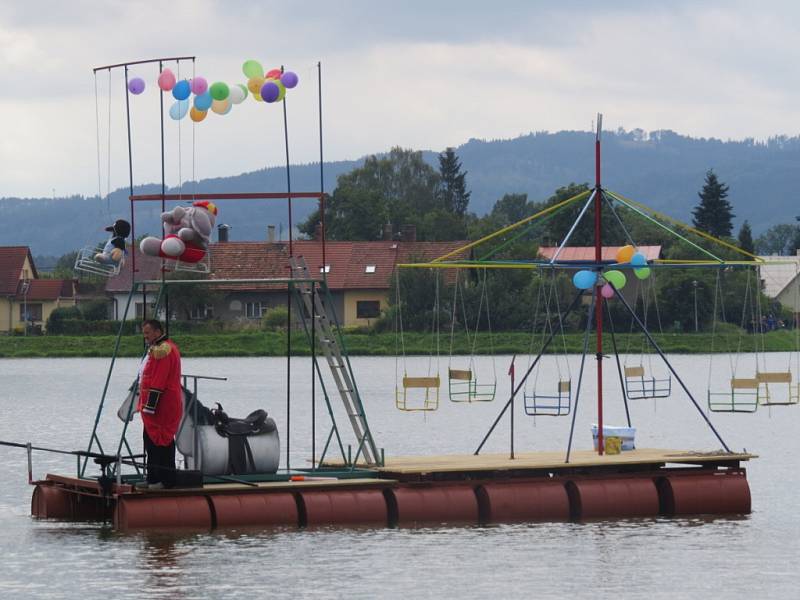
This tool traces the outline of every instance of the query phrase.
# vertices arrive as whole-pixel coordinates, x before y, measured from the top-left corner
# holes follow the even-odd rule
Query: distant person
[[[142,331],[144,339],[148,346],[147,354],[141,368],[139,384],[140,391],[138,409],[141,414],[144,427],[143,435],[147,477],[146,483],[136,484],[139,489],[158,489],[173,487],[175,482],[175,437],[182,414],[181,360],[178,346],[164,334],[161,322],[153,318],[142,322]]]

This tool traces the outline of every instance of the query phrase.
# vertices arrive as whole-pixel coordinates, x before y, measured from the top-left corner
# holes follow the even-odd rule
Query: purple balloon
[[[145,87],[145,83],[143,79],[138,77],[134,77],[128,81],[128,88],[129,92],[135,95],[139,95],[144,91]]]
[[[260,95],[265,102],[270,103],[275,102],[278,98],[280,94],[280,90],[278,86],[275,82],[271,81],[265,82],[260,91]]]
[[[196,95],[203,95],[208,89],[208,84],[206,79],[202,77],[198,76],[191,80],[191,91]]]
[[[289,71],[282,73],[280,80],[282,84],[288,89],[294,88],[298,83],[299,79],[296,73]]]

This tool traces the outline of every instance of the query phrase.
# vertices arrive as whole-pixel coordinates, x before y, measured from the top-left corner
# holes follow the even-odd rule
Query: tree
[[[333,240],[381,240],[384,224],[403,225],[416,225],[419,239],[435,239],[436,232],[430,230],[430,220],[426,223],[426,216],[433,211],[443,210],[439,193],[441,179],[438,173],[423,160],[421,152],[394,147],[385,157],[371,156],[366,159],[363,165],[339,177],[336,188],[326,207],[326,236]],[[313,235],[317,224],[321,220],[316,210],[299,228],[304,234]]]
[[[755,245],[753,240],[751,227],[746,219],[740,229],[738,236],[739,246],[742,250],[751,254],[755,254]]]
[[[729,190],[728,186],[720,182],[713,170],[708,170],[705,176],[705,181],[702,191],[698,193],[700,202],[693,212],[693,226],[698,229],[719,238],[730,237],[733,229],[732,220],[734,216],[731,204],[726,200]]]
[[[789,224],[780,224],[772,227],[756,239],[755,247],[759,254],[764,255],[785,255],[794,253],[800,242],[800,227]]]
[[[440,196],[443,207],[446,211],[459,216],[464,216],[469,203],[471,192],[467,191],[465,181],[466,172],[461,172],[461,164],[453,149],[449,147],[439,155],[439,160],[441,181]]]

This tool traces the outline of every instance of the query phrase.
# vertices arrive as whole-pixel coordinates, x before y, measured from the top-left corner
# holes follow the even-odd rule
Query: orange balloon
[[[636,250],[634,246],[630,245],[625,245],[617,251],[616,257],[617,263],[626,263],[630,262]]]
[[[227,97],[225,100],[213,100],[211,109],[215,114],[223,115],[227,113],[230,107],[230,101]]]
[[[254,94],[260,93],[261,87],[263,86],[265,79],[261,77],[254,77],[250,79],[249,78],[247,86],[250,91]]]
[[[190,117],[192,121],[196,122],[200,122],[205,119],[207,115],[207,111],[198,111],[195,107],[191,107],[190,112]]]

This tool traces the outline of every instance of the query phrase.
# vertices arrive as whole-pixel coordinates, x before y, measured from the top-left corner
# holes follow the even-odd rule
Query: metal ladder
[[[304,257],[290,257],[291,276],[296,279],[305,280],[294,283],[295,292],[305,310],[300,311],[306,330],[310,337],[312,329],[316,332],[317,341],[325,357],[359,445],[353,461],[357,462],[359,453],[363,452],[365,462],[369,465],[379,464],[377,448],[369,428],[363,406],[349,362],[340,347],[338,325],[334,312],[332,320],[323,301],[323,287],[316,293],[312,294],[312,284],[307,281],[311,278]],[[312,328],[312,314],[317,319]],[[327,293],[325,299],[331,298]]]

